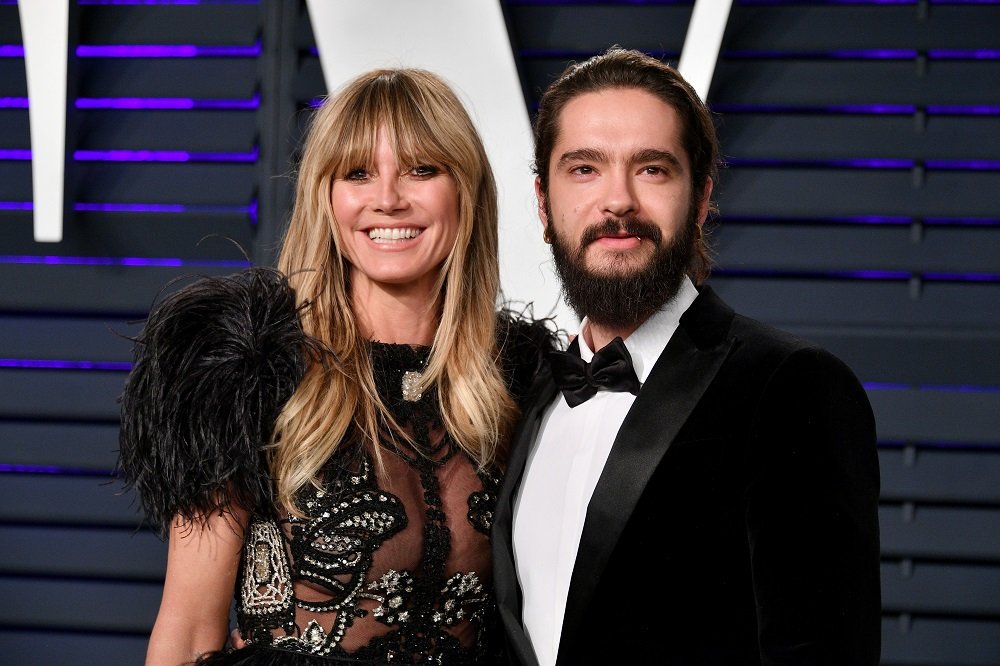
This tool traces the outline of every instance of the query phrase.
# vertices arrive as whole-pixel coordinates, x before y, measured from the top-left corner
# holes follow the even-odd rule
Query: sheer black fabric
[[[232,653],[210,656],[203,663],[315,663],[314,658],[361,663],[406,663],[477,664],[498,662],[503,639],[496,625],[490,566],[489,532],[499,483],[498,469],[481,471],[445,432],[433,389],[418,394],[412,389],[430,354],[427,348],[372,343],[372,363],[380,395],[413,444],[384,436],[378,451],[385,474],[378,476],[375,452],[348,440],[322,470],[321,488],[308,487],[298,499],[307,519],[287,515],[272,519],[254,519],[246,536],[236,594],[239,629],[250,647]]]

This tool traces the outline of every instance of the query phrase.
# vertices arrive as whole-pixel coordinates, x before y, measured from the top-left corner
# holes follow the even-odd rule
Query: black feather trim
[[[252,512],[270,507],[273,496],[263,446],[269,442],[276,417],[302,378],[308,352],[317,346],[301,330],[293,292],[282,274],[272,269],[254,268],[232,276],[203,278],[171,295],[152,311],[134,345],[134,365],[121,398],[121,418],[119,467],[128,487],[136,489],[148,520],[165,536],[175,516],[198,523],[235,505]]]
[[[535,319],[530,305],[519,311],[508,307],[501,310],[497,317],[497,337],[501,363],[511,394],[522,409],[532,398],[531,389],[535,379],[543,365],[547,352],[565,347],[559,341],[566,336],[564,332],[556,328],[553,319]]]

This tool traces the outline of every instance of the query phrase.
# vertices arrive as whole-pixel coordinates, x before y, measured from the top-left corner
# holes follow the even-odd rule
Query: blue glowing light
[[[72,360],[32,359],[0,358],[0,368],[40,369],[77,370],[122,371],[131,371],[132,364],[128,362],[115,362]]]
[[[105,257],[59,256],[51,255],[41,256],[19,255],[0,255],[0,264],[62,265],[118,266],[133,267],[179,267],[190,266],[232,268],[247,268],[251,265],[249,261],[241,259],[237,260],[209,260],[147,257]]]

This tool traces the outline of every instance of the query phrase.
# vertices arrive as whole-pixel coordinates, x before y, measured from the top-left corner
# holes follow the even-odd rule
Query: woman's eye
[[[361,168],[357,168],[348,171],[343,179],[350,181],[362,181],[367,179],[369,175],[366,169]]]
[[[433,165],[425,164],[414,166],[411,170],[411,174],[417,177],[430,177],[439,174],[442,170],[438,167]]]

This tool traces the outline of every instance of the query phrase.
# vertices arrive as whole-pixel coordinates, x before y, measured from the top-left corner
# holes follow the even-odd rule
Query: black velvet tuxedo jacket
[[[877,665],[880,651],[880,597],[877,507],[879,480],[873,416],[865,392],[851,371],[828,352],[733,312],[709,288],[703,287],[653,368],[622,425],[591,500],[571,580],[558,657],[559,666],[582,664],[772,665],[783,664]],[[493,551],[497,601],[514,663],[537,664],[521,620],[522,596],[512,552],[512,507],[543,413],[558,393],[545,366],[534,383],[535,401],[523,416],[494,518]]]

